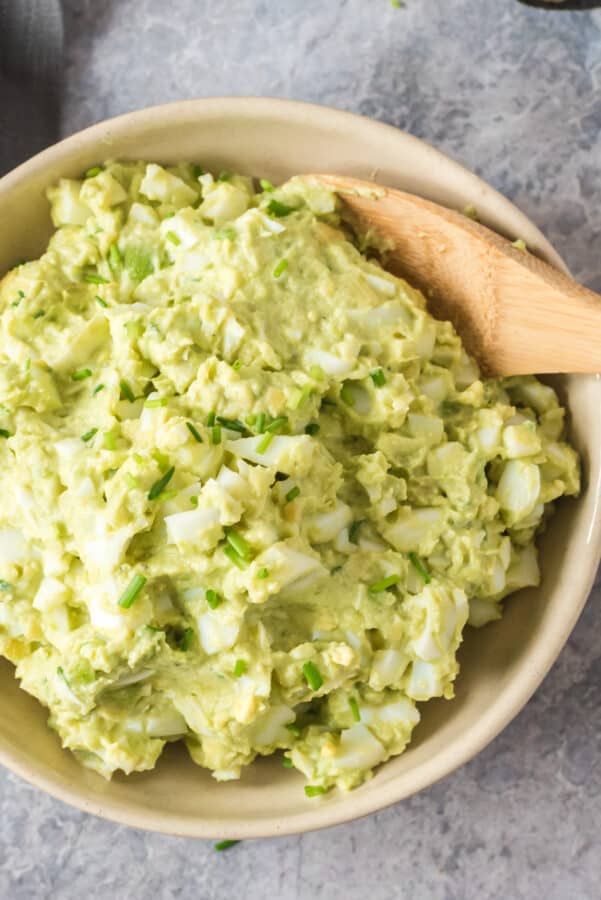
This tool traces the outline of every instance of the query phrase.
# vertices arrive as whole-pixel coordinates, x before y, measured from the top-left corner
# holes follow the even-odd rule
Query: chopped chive
[[[83,368],[73,372],[71,375],[71,379],[76,382],[84,380],[92,376],[92,370],[88,368]]]
[[[199,500],[198,496],[192,495],[189,499],[190,503],[193,507],[197,507],[198,505]]]
[[[227,527],[225,530],[225,536],[228,543],[236,552],[240,556],[245,560],[249,560],[253,554],[250,546],[244,537],[233,527]]]
[[[182,243],[179,237],[174,231],[171,230],[166,233],[166,237],[170,242],[176,246],[178,246]]]
[[[121,379],[119,383],[120,387],[120,400],[126,400],[131,403],[135,402],[136,398],[134,393],[131,387],[127,381]]]
[[[207,418],[206,423],[208,427],[212,427],[214,425],[216,416],[215,412],[211,411],[207,416]]]
[[[236,233],[235,229],[231,228],[224,228],[216,231],[214,237],[218,239],[227,239],[232,240],[236,237]]]
[[[443,400],[440,405],[440,411],[441,415],[446,416],[450,416],[460,412],[465,409],[464,405],[455,401],[449,400]]]
[[[115,436],[112,431],[108,431],[103,434],[103,448],[112,451],[116,451],[116,441]]]
[[[302,669],[304,677],[309,687],[314,691],[318,691],[323,684],[323,679],[316,665],[312,661],[306,661],[303,665]]]
[[[239,678],[243,676],[247,670],[247,662],[243,659],[237,659],[234,668],[234,677]]]
[[[351,523],[349,530],[349,539],[351,542],[355,542],[359,532],[361,526],[365,520],[356,520]]]
[[[237,553],[231,545],[225,545],[223,549],[225,554],[230,560],[235,565],[242,570],[246,569],[248,566],[248,562]]]
[[[241,842],[240,840],[224,840],[219,842],[214,845],[214,849],[219,852],[227,850]]]
[[[386,383],[386,379],[382,368],[379,368],[370,372],[370,377],[373,383],[377,388],[382,387]]]
[[[270,432],[265,433],[263,437],[256,447],[256,451],[258,454],[262,454],[266,452],[269,446],[273,439],[274,434]]]
[[[82,279],[85,283],[92,284],[107,284],[110,282],[101,276],[97,272],[91,271],[85,271],[82,275]]]
[[[108,259],[109,265],[113,274],[117,274],[121,269],[123,265],[123,257],[116,243],[110,245],[108,253]]]
[[[288,425],[288,416],[278,416],[268,425],[266,427],[266,432],[274,434],[279,432]]]
[[[140,283],[154,272],[154,267],[151,254],[149,250],[140,246],[130,246],[125,249],[124,258],[124,265],[133,280]]]
[[[296,737],[299,737],[301,734],[301,729],[296,722],[292,722],[285,725],[285,728],[292,734]]]
[[[344,384],[340,392],[340,396],[344,403],[351,408],[355,406],[356,400],[352,387],[348,384]]]
[[[323,380],[325,377],[325,372],[320,366],[316,365],[311,365],[309,371],[310,376],[315,380]]]
[[[204,174],[201,166],[197,164],[193,164],[192,167],[192,173],[194,177],[198,179],[199,178]]]
[[[270,200],[267,206],[267,212],[271,215],[278,217],[284,217],[296,211],[297,208],[289,206],[274,198]]]
[[[370,594],[374,594],[386,591],[391,587],[397,584],[400,580],[400,576],[398,574],[394,574],[375,582],[368,586],[368,590]]]
[[[320,429],[320,425],[317,423],[308,423],[305,427],[305,433],[312,436],[316,435]]]
[[[296,393],[290,404],[291,408],[296,409],[300,408],[308,401],[312,394],[314,389],[312,385],[306,383],[303,388],[299,388]]]
[[[147,578],[139,574],[136,574],[127,587],[121,596],[118,602],[120,607],[128,610],[133,604],[147,582]]]
[[[223,602],[223,598],[213,589],[208,588],[205,592],[205,596],[208,606],[212,609],[216,609]]]
[[[45,315],[45,311],[43,310],[38,310],[33,314],[33,318],[36,319],[43,317]]]
[[[327,792],[327,788],[319,785],[305,785],[304,790],[306,796],[310,798],[321,795],[325,794]]]
[[[273,192],[275,189],[274,185],[267,179],[261,178],[259,182],[260,186],[264,192]]]
[[[266,418],[265,414],[262,412],[257,414],[255,422],[255,429],[258,434],[263,434],[265,430]]]
[[[226,170],[223,170],[218,174],[217,181],[224,182],[231,180],[233,174]]]
[[[97,165],[90,168],[83,174],[86,179],[95,177],[103,171],[103,167]]]
[[[97,434],[98,430],[98,428],[92,428],[81,436],[81,440],[84,442],[88,442]]]
[[[361,719],[360,711],[359,708],[358,703],[355,697],[350,697],[348,702],[350,707],[353,718],[358,723]]]
[[[149,500],[156,500],[171,480],[175,471],[175,467],[172,466],[165,474],[152,485],[147,495]]]
[[[9,591],[13,590],[13,586],[7,581],[3,579],[0,579],[0,590],[3,591]]]
[[[295,486],[289,490],[285,496],[286,502],[291,502],[299,496],[301,492],[299,486]]]
[[[258,570],[257,574],[257,578],[262,579],[266,579],[269,574],[269,570],[265,567],[263,567]]]
[[[242,362],[240,359],[236,359],[232,364],[232,368],[235,372],[240,370],[242,366]]]
[[[97,385],[94,389],[92,393],[92,396],[94,396],[103,390],[104,390],[105,386],[103,383]]]
[[[8,439],[11,435],[11,434],[7,429],[1,428],[0,429],[0,437],[3,438]]]
[[[129,472],[124,472],[124,479],[129,488],[133,490],[134,489],[138,488],[139,484],[138,479]]]
[[[257,417],[255,414],[250,414],[252,415],[247,416],[244,421],[246,425],[251,426],[251,427],[255,425]]]
[[[429,584],[431,580],[431,576],[430,575],[421,561],[418,556],[415,552],[410,552],[408,555],[411,563],[421,577],[425,584]]]
[[[157,450],[151,452],[151,456],[155,461],[159,467],[160,471],[164,473],[168,470],[170,466],[170,462],[169,457]]]
[[[232,419],[217,415],[216,418],[217,423],[227,429],[242,434],[247,434],[247,428],[239,419]]]
[[[196,442],[203,443],[202,438],[194,424],[187,421],[186,426],[192,435]]]
[[[163,219],[168,219],[173,218],[176,214],[176,212],[175,211],[171,211],[169,212],[168,212],[163,215]]]
[[[179,648],[183,651],[188,651],[192,644],[194,637],[194,630],[190,627],[184,628],[184,630],[179,642]]]
[[[289,757],[283,756],[282,759],[282,766],[285,768],[289,769],[294,768],[294,766],[293,762]]]
[[[213,445],[218,445],[221,443],[222,435],[221,431],[221,427],[217,425],[213,425],[211,431],[211,441]]]
[[[273,277],[277,279],[285,272],[289,265],[288,260],[284,258],[278,262],[273,271]]]
[[[162,397],[158,398],[148,399],[144,402],[144,407],[152,409],[167,406],[168,400],[166,397]]]
[[[97,295],[95,297],[96,302],[103,308],[107,308],[109,306],[108,305],[104,299]]]

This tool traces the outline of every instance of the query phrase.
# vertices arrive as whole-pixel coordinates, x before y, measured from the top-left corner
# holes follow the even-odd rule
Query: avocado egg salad
[[[48,192],[55,232],[41,258],[17,265],[0,283],[0,652],[14,664],[22,687],[49,709],[49,724],[81,762],[106,777],[153,768],[166,743],[183,740],[193,761],[221,780],[235,779],[256,756],[282,751],[283,764],[306,775],[308,796],[361,784],[379,763],[404,751],[420,718],[419,703],[452,694],[463,630],[499,618],[506,594],[539,581],[535,539],[557,498],[579,492],[578,455],[562,440],[564,413],[553,390],[532,377],[483,380],[450,323],[433,320],[420,293],[370,259],[366,243],[344,224],[335,194],[310,180],[295,178],[279,188],[231,173],[204,174],[198,166],[115,162],[91,168],[81,180],[63,180]]]

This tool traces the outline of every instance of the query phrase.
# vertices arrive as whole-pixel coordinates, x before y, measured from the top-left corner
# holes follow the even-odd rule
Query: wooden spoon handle
[[[345,177],[318,175],[320,180],[334,187],[360,224],[391,240],[393,246],[386,258],[386,267],[402,276],[424,292],[433,315],[453,322],[469,351],[489,374],[500,375],[601,372],[601,297],[484,226],[459,213],[412,195]]]

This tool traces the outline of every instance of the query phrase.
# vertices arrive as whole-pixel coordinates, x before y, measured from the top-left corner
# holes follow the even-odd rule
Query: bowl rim
[[[234,817],[210,820],[171,813],[153,813],[128,805],[129,800],[93,802],[86,794],[85,787],[63,786],[0,744],[0,764],[44,792],[85,812],[140,829],[179,836],[209,838],[218,834],[223,837],[244,839],[285,835],[329,827],[357,819],[385,808],[434,784],[470,760],[492,741],[521,710],[541,683],[560,653],[584,607],[594,580],[601,551],[601,517],[596,517],[590,528],[587,544],[589,552],[573,594],[574,602],[554,624],[546,643],[538,642],[531,648],[526,672],[503,690],[499,698],[473,726],[463,740],[454,744],[443,760],[437,758],[419,767],[410,788],[397,787],[390,781],[369,790],[352,792],[352,802],[311,806],[306,812],[284,819],[275,815],[250,822],[236,822]],[[567,272],[565,263],[536,226],[509,200],[461,164],[424,141],[393,126],[353,113],[321,105],[291,100],[237,96],[194,99],[148,107],[105,120],[73,134],[44,150],[0,178],[0,199],[27,180],[62,162],[68,163],[72,150],[107,148],[131,130],[161,122],[164,128],[182,120],[224,111],[234,119],[259,117],[318,124],[325,129],[337,129],[369,135],[371,140],[392,140],[414,149],[434,168],[443,165],[466,196],[474,196],[493,204],[500,223],[510,222],[537,252],[551,263]],[[598,504],[601,493],[601,478],[594,487]]]

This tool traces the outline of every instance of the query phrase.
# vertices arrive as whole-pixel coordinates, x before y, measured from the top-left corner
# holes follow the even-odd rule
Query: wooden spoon
[[[413,195],[353,178],[330,175],[316,175],[319,180],[335,189],[360,225],[390,240],[392,247],[385,260],[386,267],[423,291],[427,298],[430,311],[438,318],[452,321],[470,354],[476,358],[487,374],[496,375],[601,372],[601,296],[583,287],[561,272],[464,215]]]

